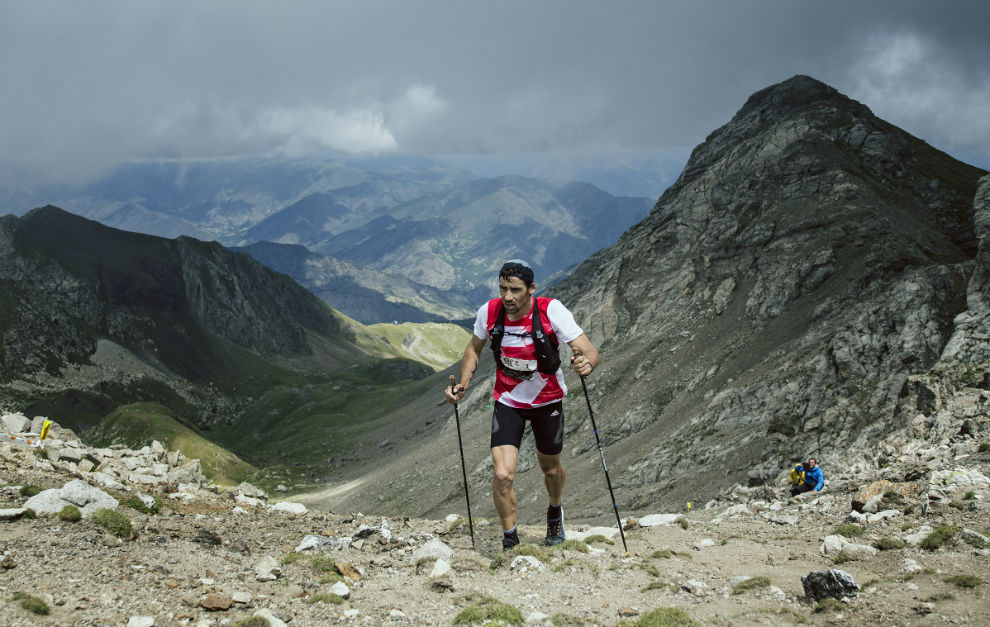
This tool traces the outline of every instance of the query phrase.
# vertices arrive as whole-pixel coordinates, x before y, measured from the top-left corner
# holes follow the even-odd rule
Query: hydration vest
[[[537,297],[533,297],[532,326],[532,336],[537,365],[537,371],[543,374],[554,375],[560,367],[561,360],[558,352],[559,342],[546,313],[541,311]],[[496,363],[496,367],[503,370],[507,369],[502,360],[501,353],[501,343],[505,333],[505,310],[499,299],[494,323],[489,319],[489,332],[490,346]],[[545,315],[547,316],[545,326],[543,319]],[[549,334],[543,330],[549,327]],[[549,299],[544,299],[549,307]]]

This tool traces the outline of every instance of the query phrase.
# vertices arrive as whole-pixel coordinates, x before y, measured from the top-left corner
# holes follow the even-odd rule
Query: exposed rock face
[[[724,483],[740,480],[765,461],[772,476],[791,459],[816,454],[824,465],[876,459],[869,442],[906,424],[907,416],[897,410],[899,399],[910,387],[907,377],[932,369],[949,344],[956,360],[984,373],[987,369],[986,300],[985,216],[986,184],[973,208],[980,170],[956,161],[876,117],[865,107],[812,78],[799,76],[754,94],[734,118],[697,147],[678,181],[664,193],[648,218],[625,234],[616,245],[595,255],[553,293],[571,307],[606,359],[592,380],[613,423],[602,429],[606,442],[624,441],[612,449],[634,472],[624,480],[639,496],[635,505],[643,506],[662,496],[681,501]],[[972,328],[950,344],[955,329]]]
[[[327,365],[342,358],[326,346],[345,345],[352,332],[331,309],[289,278],[265,267],[247,255],[233,253],[216,244],[183,237],[174,240],[118,231],[50,206],[32,211],[23,217],[0,217],[0,398],[23,408],[42,396],[72,389],[74,407],[81,395],[109,399],[94,412],[102,416],[121,403],[162,397],[162,384],[189,397],[189,389],[231,376],[232,364],[248,355],[264,358],[311,357],[316,351]],[[141,380],[152,383],[133,393],[126,390]],[[208,397],[201,403],[208,408],[224,401]],[[213,390],[199,390],[199,396],[212,396]]]

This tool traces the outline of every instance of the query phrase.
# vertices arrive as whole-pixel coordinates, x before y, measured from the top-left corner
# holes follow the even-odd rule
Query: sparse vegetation
[[[815,605],[814,610],[816,613],[833,612],[842,612],[845,608],[845,604],[838,600],[833,598],[827,598],[820,601]]]
[[[525,621],[520,609],[491,597],[486,596],[473,603],[458,613],[453,620],[453,624],[470,624],[492,622],[520,625]]]
[[[582,625],[587,624],[585,620],[579,617],[567,614],[559,613],[551,616],[551,622],[554,627],[563,627],[573,625]]]
[[[990,452],[990,442],[981,442],[977,448],[977,452],[981,453]]]
[[[680,525],[682,529],[687,530],[689,527],[689,523],[686,519],[682,517],[678,517],[675,522],[676,522]]]
[[[503,553],[499,553],[492,559],[490,563],[488,568],[489,572],[493,573],[498,570],[505,565],[506,559],[506,555]]]
[[[880,550],[896,550],[905,548],[906,544],[904,541],[896,538],[884,537],[875,542],[874,546]]]
[[[303,558],[304,556],[301,552],[292,552],[282,558],[281,563],[283,565],[293,564]]]
[[[549,553],[558,552],[566,550],[572,550],[584,553],[588,553],[589,549],[586,542],[578,540],[565,540],[564,542],[553,546],[549,547]]]
[[[92,522],[98,526],[103,528],[115,536],[122,538],[128,538],[132,533],[132,526],[130,520],[121,513],[114,510],[106,509],[100,509],[95,512],[91,518]]]
[[[32,497],[40,493],[42,490],[41,486],[34,484],[27,484],[22,486],[19,491],[20,495],[24,497]]]
[[[324,555],[316,555],[311,558],[310,563],[312,569],[315,573],[320,574],[334,573],[339,574],[335,561],[331,557]]]
[[[983,580],[980,576],[965,574],[955,575],[945,578],[944,581],[961,588],[975,588],[983,584]]]
[[[973,533],[967,533],[962,536],[963,541],[977,549],[983,549],[990,548],[990,541],[984,535]]]
[[[584,539],[584,542],[589,545],[596,543],[602,543],[610,545],[615,545],[614,541],[601,534],[597,534],[588,537]]]
[[[649,557],[656,559],[670,559],[673,554],[671,550],[665,549],[661,549],[653,552]]]
[[[120,501],[121,505],[135,510],[144,514],[153,515],[158,513],[162,504],[157,498],[153,498],[153,503],[150,507],[137,495],[132,494],[127,496]]]
[[[976,497],[976,492],[972,490],[968,490],[965,494],[963,498],[965,500],[974,500]]]
[[[344,598],[338,595],[330,593],[318,593],[306,599],[306,602],[311,604],[315,603],[319,603],[337,605],[343,604],[346,600]]]
[[[66,522],[78,522],[81,518],[81,512],[77,506],[70,504],[66,504],[58,515],[59,519]]]
[[[24,593],[17,592],[13,596],[11,601],[18,601],[22,608],[38,615],[47,615],[51,612],[49,606],[40,598]]]
[[[741,594],[748,590],[763,588],[768,587],[771,585],[770,579],[764,576],[758,576],[756,577],[752,577],[741,582],[734,587],[732,592],[735,596]]]
[[[938,527],[920,542],[920,547],[925,550],[932,551],[937,550],[962,530],[958,526],[944,525]]]
[[[833,534],[840,535],[849,538],[856,538],[865,535],[866,531],[862,526],[851,523],[838,525],[833,531]]]
[[[659,608],[641,616],[636,621],[620,621],[619,627],[698,627],[698,623],[688,614],[682,610],[675,608]]]

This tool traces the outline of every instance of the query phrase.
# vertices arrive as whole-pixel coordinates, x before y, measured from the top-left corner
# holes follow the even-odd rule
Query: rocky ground
[[[990,521],[990,450],[980,429],[985,415],[938,443],[909,442],[879,475],[851,467],[847,473],[831,472],[824,491],[789,499],[785,487],[732,487],[719,499],[679,511],[626,520],[627,555],[616,527],[589,528],[576,519],[565,521],[570,543],[550,551],[542,547],[542,527],[521,526],[522,547],[502,555],[497,523],[474,519],[475,549],[466,524],[453,511],[449,520],[383,518],[367,513],[323,512],[270,496],[246,484],[230,490],[204,482],[194,461],[154,445],[139,451],[72,446],[74,434],[54,428],[43,452],[10,443],[0,444],[0,624],[9,625],[279,625],[365,624],[420,625],[496,622],[506,624],[671,625],[654,610],[673,607],[703,625],[901,625],[990,625]],[[841,570],[856,584],[838,599],[809,600],[801,579],[810,573]],[[97,524],[99,508],[114,508],[130,522],[131,530]],[[84,515],[77,521],[67,520],[61,511],[74,502]]]

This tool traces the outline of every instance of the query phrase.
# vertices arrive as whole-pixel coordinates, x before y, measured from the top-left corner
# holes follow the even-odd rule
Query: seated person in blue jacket
[[[823,473],[815,458],[810,458],[806,463],[797,465],[792,472],[792,477],[796,475],[800,477],[803,473],[803,480],[792,486],[791,491],[792,496],[811,491],[820,491],[823,486],[824,478]]]

